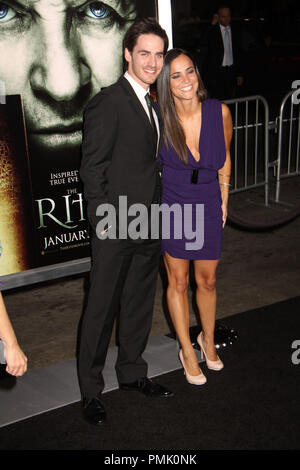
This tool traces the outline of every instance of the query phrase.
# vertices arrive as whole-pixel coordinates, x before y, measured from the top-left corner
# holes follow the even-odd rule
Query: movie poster
[[[2,245],[1,275],[89,256],[89,230],[79,173],[81,150],[83,113],[88,102],[97,92],[115,82],[123,72],[123,57],[122,44],[125,33],[137,16],[156,16],[155,0],[109,0],[105,2],[89,2],[62,0],[55,2],[43,0],[19,0],[18,4],[7,0],[0,3],[0,92],[1,98],[0,103],[2,126],[6,126],[5,136],[2,129],[0,161],[0,181],[1,201],[4,188],[14,187],[16,204],[1,203],[0,222],[0,241]],[[11,173],[7,169],[6,151],[8,147],[17,174],[12,184]],[[11,228],[10,238],[6,236],[9,223]],[[16,117],[15,121],[7,117],[7,113]],[[20,221],[16,223],[16,210]],[[18,141],[18,149],[13,146]]]
[[[0,275],[13,273],[29,269],[36,264],[34,245],[35,247],[35,226],[28,154],[23,112],[20,95],[6,97],[6,101],[0,105],[0,221],[0,248],[1,252]]]

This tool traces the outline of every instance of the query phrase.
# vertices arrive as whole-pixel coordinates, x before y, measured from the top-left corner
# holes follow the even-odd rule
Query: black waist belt
[[[199,170],[197,169],[193,170],[192,169],[191,180],[191,184],[197,184],[198,182],[198,174]]]

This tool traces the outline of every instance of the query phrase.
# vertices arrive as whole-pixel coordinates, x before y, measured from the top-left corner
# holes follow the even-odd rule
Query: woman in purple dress
[[[163,144],[160,150],[159,160],[162,165],[162,202],[164,206],[162,230],[162,251],[168,277],[167,301],[170,313],[181,347],[179,355],[188,382],[197,385],[205,384],[206,378],[200,368],[189,336],[189,307],[188,300],[189,262],[193,260],[197,289],[196,298],[202,326],[202,330],[197,339],[200,346],[201,354],[205,356],[207,366],[214,370],[222,370],[223,364],[216,352],[214,336],[216,309],[216,290],[215,285],[216,271],[221,252],[222,233],[226,220],[231,166],[230,155],[230,145],[232,134],[232,123],[230,111],[226,105],[215,99],[206,99],[206,92],[193,59],[187,52],[180,49],[173,49],[166,54],[163,68],[158,81],[158,94],[163,123]]]

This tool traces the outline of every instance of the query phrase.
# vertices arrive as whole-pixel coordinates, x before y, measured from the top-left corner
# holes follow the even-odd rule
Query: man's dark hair
[[[158,23],[155,18],[151,18],[147,17],[149,18],[144,18],[138,19],[134,22],[128,30],[124,38],[124,49],[127,48],[132,53],[134,46],[135,46],[140,35],[147,34],[153,34],[163,39],[164,43],[164,55],[167,52],[169,43],[167,33]]]
[[[227,4],[222,4],[218,7],[217,11],[219,14],[220,10],[226,9],[229,9],[230,11],[231,12],[232,12],[232,8]]]

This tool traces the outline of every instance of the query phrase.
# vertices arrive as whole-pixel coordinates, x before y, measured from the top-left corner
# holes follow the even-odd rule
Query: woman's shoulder
[[[219,121],[219,119],[222,119],[222,104],[218,99],[212,98],[206,98],[202,103],[204,115],[209,122],[211,123]]]
[[[206,98],[203,102],[204,106],[212,109],[216,108],[220,108],[222,106],[222,102],[219,100],[215,98]]]
[[[223,119],[229,116],[230,114],[230,110],[228,106],[226,104],[215,98],[208,98],[202,103],[205,103],[205,107],[206,111],[207,109],[211,111],[212,113],[215,112],[219,113],[221,112]]]

